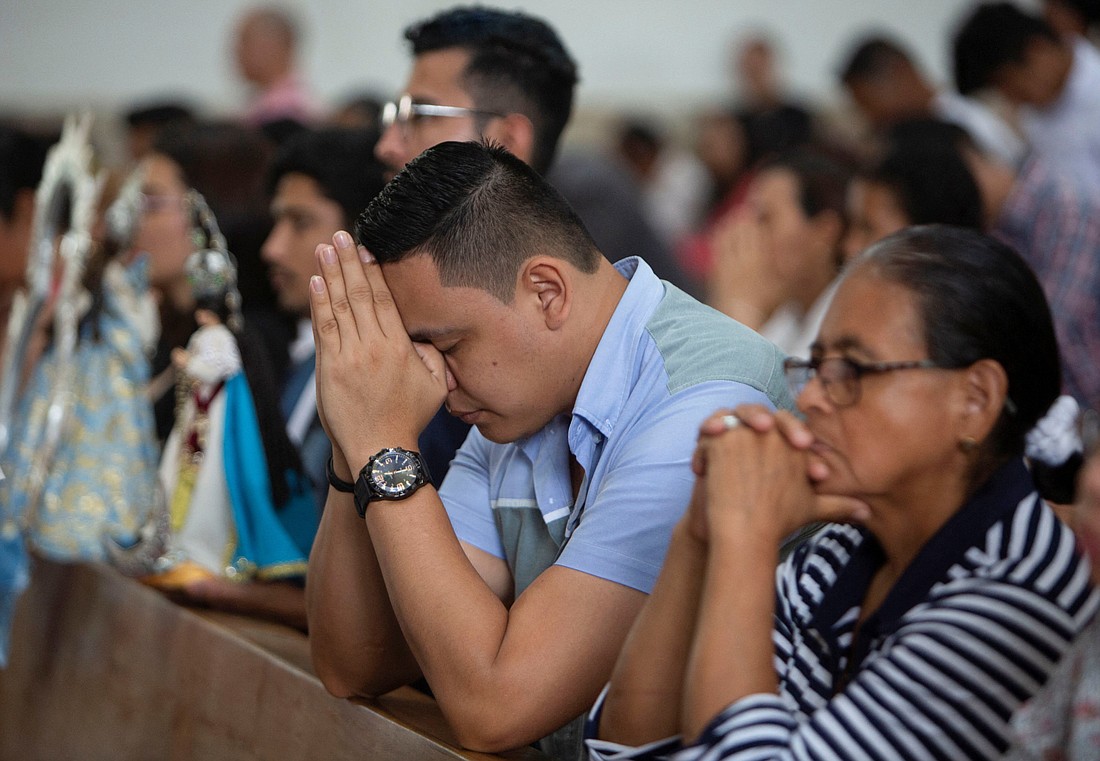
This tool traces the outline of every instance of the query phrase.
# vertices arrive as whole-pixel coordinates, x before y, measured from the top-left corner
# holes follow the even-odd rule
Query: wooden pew
[[[305,635],[284,626],[221,613],[193,611],[174,604],[160,594],[103,566],[62,564],[36,560],[31,585],[18,604],[8,668],[0,671],[0,759],[204,759],[447,759],[541,761],[547,757],[530,748],[499,756],[460,750],[433,699],[405,687],[375,701],[347,701],[331,697],[311,672]]]

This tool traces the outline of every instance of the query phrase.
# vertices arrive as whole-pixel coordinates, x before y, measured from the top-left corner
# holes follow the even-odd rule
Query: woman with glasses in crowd
[[[674,533],[661,577],[628,639],[605,696],[593,712],[591,758],[996,758],[1009,744],[1008,718],[1040,687],[1097,607],[1086,562],[1076,551],[1073,535],[1037,494],[1023,458],[1025,436],[1059,395],[1058,349],[1043,291],[1024,262],[1012,250],[978,233],[946,227],[917,227],[886,238],[849,266],[807,360],[788,360],[787,369],[803,418],[749,407],[717,414],[704,423],[695,462],[697,481],[691,505]],[[776,569],[777,550],[783,538],[814,520],[829,522]]]
[[[242,128],[216,123],[165,131],[143,162],[139,217],[136,226],[134,246],[150,253],[150,287],[161,295],[162,333],[154,370],[167,366],[151,384],[150,396],[159,402],[157,424],[167,441],[161,467],[161,482],[173,511],[174,530],[185,535],[173,548],[192,542],[192,552],[174,551],[170,571],[148,580],[189,602],[281,621],[304,630],[306,626],[302,587],[305,565],[318,518],[306,491],[300,461],[278,412],[276,376],[266,342],[269,325],[255,327],[243,292],[249,278],[240,260],[233,262],[233,310],[225,293],[212,301],[221,307],[196,303],[196,272],[187,268],[197,251],[212,248],[225,255],[226,240],[215,243],[209,225],[217,215],[215,226],[233,247],[235,239],[247,247],[253,236],[249,199],[263,175],[266,150],[258,136]],[[206,377],[170,363],[172,354],[200,330],[192,315],[202,310],[228,324],[226,309],[236,313],[233,335],[222,340],[217,369],[225,371],[224,377]],[[194,402],[200,398],[213,407],[196,416]],[[225,216],[206,202],[208,197],[221,198]],[[221,380],[240,393],[219,393]],[[223,414],[231,398],[234,415]],[[201,553],[198,548],[204,540],[210,544]],[[212,561],[228,552],[223,563]]]

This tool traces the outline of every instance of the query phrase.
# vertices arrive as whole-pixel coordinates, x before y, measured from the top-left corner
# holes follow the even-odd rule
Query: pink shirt
[[[258,95],[251,103],[244,117],[246,124],[257,126],[283,119],[292,119],[307,124],[317,121],[321,113],[321,108],[304,83],[294,75],[290,75]]]

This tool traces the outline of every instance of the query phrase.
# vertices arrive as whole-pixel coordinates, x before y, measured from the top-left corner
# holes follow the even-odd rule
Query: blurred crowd
[[[755,328],[794,353],[804,352],[814,331],[815,308],[842,263],[874,240],[907,224],[942,221],[998,231],[1026,253],[1035,245],[1035,218],[1019,228],[1012,219],[1029,214],[1006,189],[1063,197],[1084,218],[1100,187],[1097,115],[1096,7],[1086,0],[1047,0],[1038,15],[1006,5],[970,11],[956,20],[952,40],[954,86],[934,82],[900,37],[871,34],[837,48],[837,78],[849,100],[831,104],[823,94],[792,93],[782,78],[783,32],[755,32],[736,37],[730,57],[731,95],[676,123],[656,112],[627,113],[609,121],[596,147],[565,144],[548,176],[573,204],[601,248],[613,261],[636,253],[650,262],[661,276]],[[252,94],[236,119],[207,120],[200,104],[149,95],[120,116],[125,125],[126,165],[110,168],[118,179],[172,136],[189,135],[187,181],[207,197],[242,268],[242,298],[248,310],[271,322],[276,365],[285,362],[279,343],[287,339],[260,247],[271,225],[263,177],[279,145],[301,131],[332,126],[380,131],[385,94],[364,92],[336,104],[324,104],[301,74],[298,49],[303,30],[293,14],[274,6],[249,9],[236,22],[232,52],[237,72]],[[28,121],[10,113],[3,120],[13,128],[4,179],[25,190],[37,184],[36,168],[56,134],[20,130]],[[1036,261],[1050,296],[1067,296],[1059,333],[1067,346],[1093,347],[1095,330],[1071,291],[1082,279]],[[1100,381],[1083,368],[1068,366],[1069,390],[1084,403],[1100,404]],[[15,254],[5,257],[2,297],[5,304],[21,278],[22,260]],[[6,220],[29,220],[26,198],[4,213]],[[1064,236],[1088,236],[1080,229],[1059,236],[1059,249],[1083,245]],[[963,132],[950,136],[921,120],[957,125]],[[168,319],[164,327],[186,337],[185,321]],[[932,162],[921,151],[935,149],[949,153]]]
[[[201,105],[150,95],[124,113],[126,162],[106,170],[83,287],[81,330],[114,337],[113,314],[135,331],[147,322],[160,326],[118,356],[142,357],[156,434],[148,441],[123,441],[121,429],[142,424],[136,415],[117,428],[119,451],[158,466],[178,536],[186,532],[187,501],[202,490],[206,430],[234,412],[209,404],[242,367],[257,409],[278,408],[281,415],[255,421],[274,510],[270,530],[228,560],[239,574],[265,582],[260,592],[223,581],[221,557],[206,563],[206,571],[163,584],[194,601],[307,626],[301,578],[332,473],[331,448],[316,414],[314,347],[308,293],[316,246],[353,227],[361,211],[412,158],[439,141],[424,135],[454,115],[496,120],[491,136],[532,166],[567,200],[610,262],[639,255],[661,278],[763,335],[791,357],[808,357],[846,266],[877,241],[912,225],[944,224],[983,232],[1014,248],[1035,274],[1048,300],[1061,354],[1062,390],[1083,408],[1100,409],[1100,4],[1091,0],[1045,0],[1037,10],[1008,3],[973,3],[951,26],[952,83],[935,83],[901,37],[874,34],[843,42],[836,75],[854,122],[837,121],[835,104],[789,89],[783,77],[783,45],[797,44],[781,30],[738,37],[730,59],[731,94],[676,123],[656,114],[621,114],[598,145],[554,145],[570,114],[571,101],[548,143],[517,121],[489,75],[476,80],[460,101],[429,101],[413,84],[399,95],[364,93],[337,105],[323,103],[300,71],[300,23],[283,9],[257,6],[237,19],[233,60],[252,94],[235,118],[207,119]],[[9,113],[0,126],[0,335],[5,335],[15,293],[28,288],[27,263],[36,231],[35,193],[55,134]],[[469,427],[441,411],[421,436],[420,447],[438,484]],[[191,258],[197,252],[232,253],[233,281],[205,302]],[[76,550],[51,534],[47,482],[36,548],[49,554],[104,559],[99,537]],[[416,61],[413,79],[423,90],[446,62],[423,30],[407,33]],[[29,400],[58,337],[47,329],[21,380],[23,414],[44,416]],[[195,362],[213,325],[231,328],[216,360],[234,368],[206,377]],[[111,245],[107,211],[120,202],[132,217],[125,236]],[[35,471],[33,450],[0,460],[10,480]],[[116,533],[131,543],[142,529],[133,515],[119,519]],[[315,513],[295,524],[286,505],[302,496]],[[213,542],[245,542],[240,515],[233,529]],[[181,390],[181,372],[190,372],[198,390]],[[100,438],[81,447],[112,447]],[[569,68],[569,99],[577,73]],[[111,385],[112,404],[124,395]],[[283,543],[270,550],[271,532]]]

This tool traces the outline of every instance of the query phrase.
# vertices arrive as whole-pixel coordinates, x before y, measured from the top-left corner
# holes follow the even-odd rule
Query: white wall
[[[518,7],[543,17],[557,27],[581,66],[580,105],[591,109],[604,105],[665,111],[729,91],[727,59],[732,39],[754,27],[769,28],[785,49],[787,78],[796,90],[824,101],[836,98],[834,71],[855,33],[882,27],[909,41],[923,65],[937,79],[946,81],[950,30],[970,3],[964,0],[528,0],[504,3],[503,7]],[[82,106],[103,110],[121,109],[137,100],[166,93],[186,95],[215,113],[235,110],[244,98],[229,61],[228,47],[234,18],[248,3],[242,0],[2,0],[0,16],[0,114],[56,112]],[[297,9],[308,30],[303,67],[321,95],[334,100],[365,83],[388,93],[401,87],[408,61],[400,31],[408,23],[454,3],[435,0],[288,0],[285,5]]]

